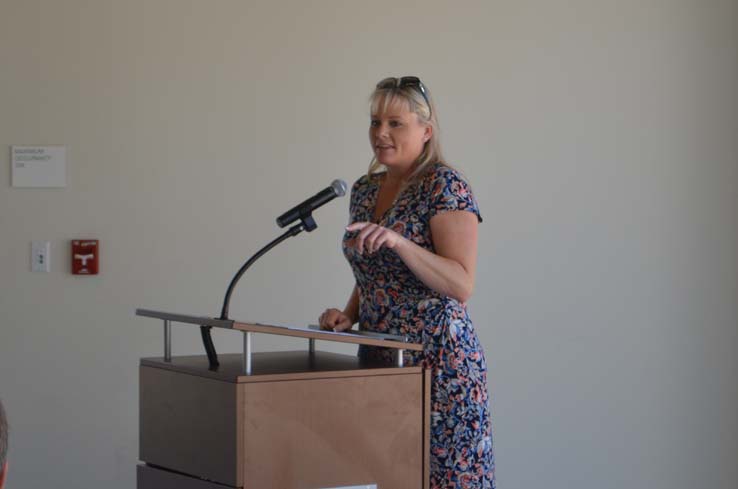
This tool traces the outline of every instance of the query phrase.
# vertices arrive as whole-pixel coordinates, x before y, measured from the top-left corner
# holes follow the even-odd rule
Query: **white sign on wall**
[[[11,146],[12,187],[66,187],[66,146]]]

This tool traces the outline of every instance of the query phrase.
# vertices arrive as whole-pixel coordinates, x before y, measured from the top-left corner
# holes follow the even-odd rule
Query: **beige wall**
[[[274,217],[338,177],[353,182],[369,161],[366,100],[374,82],[386,75],[417,74],[427,81],[438,101],[447,155],[472,181],[486,221],[481,227],[478,284],[470,307],[490,363],[499,481],[504,489],[689,488],[734,489],[738,475],[738,218],[738,8],[734,0],[499,0],[483,2],[331,2],[0,0],[0,305],[0,392],[12,421],[9,487],[20,489],[46,487],[133,488],[137,448],[137,359],[161,353],[161,331],[158,322],[133,317],[136,306],[216,315],[226,285],[242,261],[278,232]],[[338,247],[348,201],[344,198],[316,212],[319,230],[286,243],[254,266],[235,293],[232,316],[262,322],[306,324],[326,306],[343,305],[353,281]],[[66,144],[69,149],[68,188],[47,190],[10,188],[9,145]],[[102,240],[102,273],[96,277],[71,277],[66,259],[68,239],[90,236]],[[30,273],[30,240],[52,241],[52,273]],[[174,353],[200,352],[197,331],[175,326]],[[257,349],[304,347],[303,343],[257,337]],[[237,352],[239,337],[218,333],[219,349]]]

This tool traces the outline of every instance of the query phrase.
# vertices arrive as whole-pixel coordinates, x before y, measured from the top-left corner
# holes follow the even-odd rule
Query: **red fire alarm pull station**
[[[99,240],[72,240],[72,273],[76,275],[97,275],[99,268]]]

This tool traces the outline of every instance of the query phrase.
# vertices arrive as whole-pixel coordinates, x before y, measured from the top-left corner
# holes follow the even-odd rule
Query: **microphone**
[[[309,217],[314,210],[337,197],[345,196],[347,186],[346,182],[337,178],[331,185],[318,193],[279,216],[276,221],[280,228],[284,227],[299,219],[303,219]]]

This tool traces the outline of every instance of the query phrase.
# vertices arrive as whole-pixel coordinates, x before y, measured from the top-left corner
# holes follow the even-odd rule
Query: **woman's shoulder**
[[[477,202],[472,192],[471,187],[466,178],[459,170],[444,164],[436,164],[429,168],[424,180],[424,192],[429,200],[432,214],[452,210],[467,210],[476,214],[480,222],[482,221]]]
[[[435,163],[430,165],[423,176],[423,184],[427,185],[427,189],[437,189],[452,185],[454,186],[461,185],[465,187],[470,187],[466,177],[460,171],[453,167],[442,163]]]

